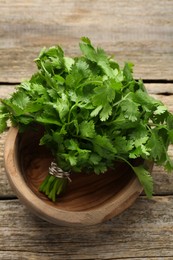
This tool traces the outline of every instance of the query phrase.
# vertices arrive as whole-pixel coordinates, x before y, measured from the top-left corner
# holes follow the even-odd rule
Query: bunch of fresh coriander
[[[99,174],[106,172],[109,167],[113,167],[116,161],[123,161],[130,165],[136,175],[143,186],[147,196],[151,198],[153,191],[153,184],[152,177],[148,171],[143,165],[133,166],[133,159],[140,158],[153,161],[159,165],[164,166],[167,171],[173,170],[173,163],[168,154],[168,147],[173,141],[173,116],[167,109],[164,104],[148,95],[142,81],[133,79],[132,63],[125,63],[123,70],[114,59],[106,54],[104,50],[100,48],[94,48],[89,39],[83,36],[79,45],[82,55],[74,58],[66,57],[61,47],[57,46],[48,49],[44,48],[35,61],[38,68],[38,72],[32,76],[30,80],[22,82],[17,88],[10,98],[5,99],[1,99],[0,114],[0,132],[3,132],[7,127],[7,119],[11,121],[13,126],[17,126],[20,131],[24,131],[30,125],[34,123],[40,124],[44,126],[44,134],[40,141],[40,145],[45,145],[50,148],[54,157],[54,161],[59,168],[65,172],[92,172]],[[44,192],[51,200],[55,201],[57,196],[63,192],[68,182],[67,176],[59,176],[48,173],[47,177],[40,187],[40,191]]]

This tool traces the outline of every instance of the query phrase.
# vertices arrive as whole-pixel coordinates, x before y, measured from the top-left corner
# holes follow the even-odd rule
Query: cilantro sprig
[[[18,127],[20,131],[24,131],[30,124],[40,124],[44,126],[44,134],[40,140],[40,145],[45,145],[50,148],[57,164],[61,169],[67,172],[79,172],[84,171],[99,174],[106,172],[109,167],[113,167],[115,162],[120,160],[129,164],[143,186],[147,196],[151,198],[153,191],[153,182],[152,177],[143,164],[136,166],[133,165],[133,160],[140,158],[153,161],[157,164],[164,166],[167,171],[173,171],[173,163],[170,158],[168,152],[168,147],[173,141],[173,116],[161,101],[155,99],[148,94],[142,81],[133,79],[133,64],[129,63],[125,63],[124,67],[120,68],[119,64],[102,49],[94,47],[88,38],[83,37],[79,45],[82,55],[73,58],[64,56],[64,52],[60,46],[52,47],[48,49],[44,48],[40,53],[37,59],[35,59],[38,69],[37,73],[32,76],[30,80],[22,82],[17,88],[10,98],[5,99],[1,99],[0,112],[0,132],[2,133],[7,127],[7,121],[10,119],[13,125]],[[57,196],[62,192],[67,183],[67,180],[58,180],[55,176],[48,176],[39,188],[50,198],[55,202]]]

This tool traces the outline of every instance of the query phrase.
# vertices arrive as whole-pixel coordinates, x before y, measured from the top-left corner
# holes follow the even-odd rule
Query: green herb
[[[140,158],[147,160],[151,160],[160,165],[164,166],[167,171],[173,171],[173,163],[168,154],[168,147],[173,141],[173,116],[167,109],[162,102],[149,96],[142,81],[133,79],[133,64],[126,62],[122,70],[115,60],[107,55],[103,49],[94,47],[88,38],[82,37],[80,44],[81,56],[73,58],[66,57],[61,47],[57,46],[42,50],[39,56],[35,61],[38,68],[38,72],[32,76],[30,80],[22,82],[17,88],[15,93],[9,99],[1,99],[0,114],[0,132],[3,132],[7,127],[7,120],[10,119],[13,125],[18,127],[20,131],[24,131],[31,123],[37,123],[44,126],[45,132],[40,141],[40,145],[45,145],[50,148],[57,164],[61,169],[67,172],[79,172],[84,171],[99,174],[103,173],[117,161],[121,160],[129,164],[143,186],[147,196],[151,198],[153,191],[153,184],[152,177],[144,165],[133,166],[133,160]],[[54,201],[61,192],[66,183],[61,180],[57,181],[55,177],[49,175],[39,189]]]

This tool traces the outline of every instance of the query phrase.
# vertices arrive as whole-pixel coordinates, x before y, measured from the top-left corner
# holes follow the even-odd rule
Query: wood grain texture
[[[0,258],[3,259],[55,259],[75,259],[73,260],[81,259],[131,259],[173,259],[173,196],[156,197],[151,200],[147,200],[142,197],[138,199],[134,205],[120,216],[114,218],[106,223],[87,228],[75,228],[59,226],[54,225],[41,220],[33,215],[23,206],[17,200],[9,201],[0,201],[1,214],[0,215],[0,228],[1,232],[0,241]]]
[[[8,197],[13,197],[15,196],[10,186],[6,176],[4,164],[4,144],[6,136],[7,133],[5,133],[0,135],[0,199]]]
[[[140,78],[153,79],[167,79],[172,80],[173,76],[172,72],[173,62],[172,56],[173,52],[173,17],[172,13],[173,7],[173,1],[167,0],[162,1],[154,0],[147,1],[137,0],[131,1],[125,0],[111,1],[101,0],[84,0],[80,1],[76,0],[67,0],[63,1],[59,0],[53,0],[50,2],[36,0],[24,1],[18,0],[13,3],[11,0],[0,1],[0,8],[1,12],[0,21],[0,54],[1,52],[0,66],[1,70],[0,77],[0,82],[19,82],[20,80],[29,76],[35,71],[35,66],[33,60],[38,54],[43,45],[48,47],[57,44],[63,46],[67,55],[73,56],[79,54],[78,43],[81,36],[86,36],[90,37],[94,44],[101,46],[110,54],[114,54],[120,63],[129,60],[135,63],[135,76]]]
[[[95,44],[101,46],[110,54],[115,54],[116,58],[122,65],[124,61],[130,60],[135,63],[134,72],[136,78],[148,79],[157,84],[146,84],[149,93],[160,99],[173,111],[173,75],[172,71],[173,65],[173,0],[159,0],[136,0],[132,1],[124,0],[80,0],[58,0],[44,1],[36,0],[22,1],[0,0],[0,7],[1,12],[0,19],[0,97],[5,97],[14,90],[14,86],[5,84],[19,82],[23,79],[29,78],[36,69],[33,59],[37,56],[42,47],[58,44],[64,47],[66,55],[79,55],[78,43],[81,36],[89,36]],[[0,259],[6,260],[13,259],[35,260],[40,259],[46,260],[83,259],[93,260],[97,259],[134,260],[173,260],[173,174],[167,175],[161,167],[155,166],[153,172],[155,195],[151,201],[141,196],[132,207],[121,215],[103,224],[87,228],[76,228],[62,227],[47,223],[33,215],[17,200],[6,179],[3,160],[3,147],[5,139],[5,133],[0,138]],[[173,146],[170,150],[171,157],[173,157]]]

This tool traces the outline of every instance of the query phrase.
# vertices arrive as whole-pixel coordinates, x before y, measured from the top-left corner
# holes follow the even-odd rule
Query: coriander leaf
[[[65,79],[60,75],[57,75],[57,74],[53,76],[53,78],[56,82],[58,85],[63,85],[65,83]]]
[[[112,69],[109,61],[110,59],[107,55],[103,49],[99,48],[97,48],[97,50],[93,47],[90,41],[86,40],[86,38],[82,38],[82,42],[80,44],[80,48],[85,57],[91,61],[97,63],[98,66],[102,69],[105,74],[111,78],[113,78],[118,74],[118,70],[116,69],[114,70]]]
[[[101,155],[100,157],[97,153],[92,152],[90,155],[89,160],[90,163],[94,165],[98,165],[100,162],[102,158],[101,159]]]
[[[113,78],[116,76],[117,76],[118,72],[118,70],[117,69],[113,70],[110,65],[107,59],[103,59],[102,61],[101,56],[99,56],[100,60],[98,60],[98,64],[102,69],[103,71],[108,77]],[[104,53],[102,49],[98,49],[98,53],[99,55]],[[103,56],[102,58],[107,58]]]
[[[43,105],[40,103],[38,103],[34,101],[35,102],[28,102],[28,103],[24,109],[23,110],[23,114],[27,115],[31,115],[29,116],[33,117],[32,113],[38,112],[43,109]]]
[[[138,127],[137,127],[130,132],[129,134],[129,138],[134,140],[134,143],[136,147],[140,146],[142,144],[146,143],[146,142],[149,138],[150,131],[149,133],[148,130],[147,126],[146,126],[141,122],[142,123],[138,124]]]
[[[166,120],[167,116],[168,118],[168,113],[167,109],[164,105],[160,104],[157,104],[157,105],[154,111],[152,116],[151,117],[151,121],[152,119],[153,123],[157,124],[161,124],[159,123],[163,124]]]
[[[167,172],[172,172],[173,170],[173,161],[168,154],[166,157],[166,159],[164,163],[164,167]]]
[[[150,149],[144,145],[142,143],[141,145],[135,148],[131,151],[129,153],[129,158],[134,159],[142,157],[143,158],[147,159],[148,156],[150,156]]]
[[[113,78],[109,80],[110,87],[116,91],[114,92],[118,94],[121,93],[122,87],[122,83],[121,82],[117,82],[117,76],[116,79],[113,79]]]
[[[12,101],[14,105],[19,107],[20,109],[24,109],[26,107],[30,100],[28,96],[22,91],[23,92],[18,92],[14,93],[12,97]]]
[[[98,155],[102,156],[100,157],[107,158],[109,160],[113,159],[115,156],[115,155],[117,152],[116,148],[114,147],[110,139],[107,137],[103,135],[97,135],[95,136],[94,136],[92,140],[94,152],[98,153]]]
[[[1,100],[2,104],[6,106],[7,112],[8,110],[9,115],[12,115],[13,117],[15,116],[19,116],[23,114],[23,109],[22,109],[17,105],[13,103],[12,99],[3,99],[5,100]]]
[[[0,118],[2,125],[2,127],[0,123],[0,128],[1,126],[3,130],[3,124],[5,127],[5,122],[9,119],[9,115],[8,110],[6,106],[6,105],[3,104],[3,99],[0,98],[0,102],[2,102],[2,104],[0,104]]]
[[[69,57],[64,57],[64,64],[67,71],[68,73],[70,71],[72,66],[74,63],[74,59],[73,59]]]
[[[77,158],[78,162],[78,167],[80,167],[80,169],[84,168],[88,169],[90,166],[90,162],[89,158],[91,151],[86,149],[82,149],[78,150]]]
[[[27,91],[31,91],[31,83],[29,81],[25,81],[23,82],[19,85],[17,87],[18,90],[21,89],[19,90],[23,89]]]
[[[133,167],[133,169],[139,180],[139,181],[144,188],[145,193],[149,199],[150,197],[151,199],[153,192],[153,179],[149,172],[141,165],[142,166]]]
[[[83,121],[79,126],[79,130],[81,134],[82,137],[90,137],[90,138],[94,137],[95,133],[95,126],[93,121],[92,120],[90,121]]]
[[[139,138],[134,141],[134,143],[135,147],[140,147],[142,145],[146,143],[149,138],[149,136],[143,136]]]
[[[43,101],[48,99],[48,96],[46,88],[42,85],[37,83],[31,83],[30,86],[30,91],[29,91],[26,89],[27,92],[26,92],[28,96],[29,96],[32,101],[35,100],[38,102],[40,100],[38,99],[42,97],[42,99],[39,99]]]
[[[164,148],[163,143],[162,143],[157,131],[153,129],[151,133],[150,139],[149,137],[146,147],[147,146],[150,150],[150,154],[151,158],[155,159],[153,160],[157,160],[159,161],[161,159],[162,155],[164,152]]]
[[[56,131],[52,131],[52,138],[56,146],[63,143],[64,142],[64,138],[67,133],[67,131],[65,125],[64,125],[59,129],[58,127]]]
[[[132,100],[134,99],[126,98],[120,103],[122,104],[120,104],[122,112],[124,113],[124,117],[128,119],[133,122],[137,121],[137,119],[138,119],[140,115],[138,107],[140,106]]]
[[[126,119],[123,112],[123,114],[121,113],[120,112],[116,119],[111,122],[111,127],[115,129],[113,130],[117,129],[121,129],[121,131],[129,129],[131,130],[138,126],[139,125],[137,121],[131,122],[133,121],[130,121],[127,117]]]
[[[70,106],[68,98],[69,97],[65,94],[67,93],[62,93],[61,98],[57,98],[56,102],[54,103],[52,103],[53,108],[55,108],[55,109],[59,114],[59,118],[60,116],[61,121],[65,120],[66,115],[68,114],[70,110]]]
[[[33,118],[31,114],[31,116],[28,114],[24,115],[21,115],[17,118],[15,118],[16,122],[21,124],[22,126],[22,124],[27,125],[28,125],[33,122]]]
[[[149,140],[149,136],[148,129],[144,126],[146,125],[141,124],[129,134],[129,138],[132,142],[133,139],[134,148],[129,154],[129,158],[136,158],[142,156],[144,158],[148,158],[146,157],[150,155],[150,147],[147,146],[147,141]]]
[[[102,110],[100,114],[100,117],[101,121],[106,121],[112,113],[112,106],[108,103],[106,104],[105,105]]]
[[[91,45],[91,42],[89,38],[87,37],[81,37],[81,40],[87,44]]]
[[[122,136],[119,134],[115,139],[114,144],[117,150],[117,153],[120,154],[127,154],[133,149],[134,145],[134,141],[132,140],[128,140],[127,141],[126,136]]]
[[[77,163],[77,158],[74,151],[71,151],[67,154],[62,154],[62,156],[67,162],[68,164],[69,162],[69,167],[72,166],[72,167],[76,165]]]
[[[125,63],[123,70],[123,73],[125,80],[129,82],[129,81],[133,80],[133,75],[132,77],[133,70],[133,66],[135,66],[131,63]]]
[[[92,117],[96,117],[98,115],[102,108],[102,105],[100,105],[94,109],[91,113],[90,116]]]
[[[66,141],[65,139],[64,145],[65,143],[65,147],[69,150],[73,151],[77,151],[81,148],[79,148],[79,144],[76,140],[72,139],[67,139]]]
[[[3,99],[0,98],[0,102],[2,102],[2,104],[0,104],[0,111],[1,115],[2,115],[8,112],[7,108],[6,107],[3,103]]]
[[[105,173],[107,170],[107,165],[106,167],[105,163],[101,162],[99,164],[95,165],[94,166],[94,170],[95,174],[99,174],[98,175],[101,173]]]
[[[102,86],[99,86],[94,89],[94,93],[91,98],[92,100],[93,105],[99,107],[98,110],[95,110],[95,112],[98,112],[99,109],[100,111],[100,106],[102,106],[102,110],[100,114],[100,117],[101,121],[104,121],[109,118],[109,117],[112,113],[112,106],[110,105],[111,101],[115,98],[115,89],[113,89],[111,85],[106,81]]]
[[[46,145],[52,142],[52,136],[49,134],[47,133],[43,135],[40,140],[39,144],[42,145]]]
[[[171,131],[170,129],[168,133],[170,141],[173,145],[173,129]]]
[[[60,69],[58,70],[64,69],[64,53],[61,47],[59,46],[53,46],[48,49],[45,48],[41,50],[41,51],[38,58],[36,59],[35,60],[36,63],[38,67],[38,70],[39,68],[44,75],[44,72],[50,73],[50,75],[54,74],[54,70],[57,69],[55,70]]]
[[[0,113],[0,133],[2,133],[6,130],[7,126],[8,113],[6,116],[6,114],[2,115]]]
[[[159,105],[154,112],[154,115],[160,115],[166,112],[164,111],[168,111],[167,110],[166,106],[162,105]]]
[[[85,38],[80,39],[82,40],[79,44],[81,50],[85,57],[90,60],[94,62],[97,62],[97,53],[95,49],[92,45],[89,39]]]
[[[150,112],[151,115],[153,112],[157,107],[157,106],[161,104],[162,103],[158,100],[157,100],[151,96],[146,92],[144,92],[144,91],[140,89],[136,91],[134,97],[135,102],[136,102],[141,105],[144,110],[145,108],[145,110]]]
[[[167,118],[166,119],[167,125],[169,130],[172,130],[173,128],[173,114],[169,113]]]
[[[56,119],[48,117],[45,117],[47,116],[43,114],[41,115],[37,117],[36,117],[35,121],[39,123],[47,125],[48,124],[53,125],[62,126],[62,123],[60,122]]]
[[[84,61],[79,59],[73,64],[69,73],[66,78],[66,83],[69,87],[73,88],[77,88],[77,87],[84,79],[88,79],[90,72],[88,64]]]
[[[80,59],[76,61],[75,66],[72,67],[75,68],[77,71],[74,72],[77,74],[78,77],[80,75],[82,79],[85,78],[87,78],[90,74],[92,72],[90,72],[88,63],[86,61],[82,60],[80,60]]]

